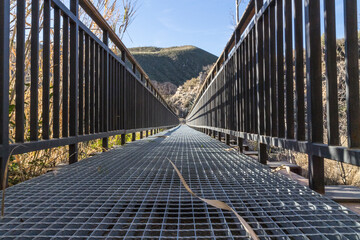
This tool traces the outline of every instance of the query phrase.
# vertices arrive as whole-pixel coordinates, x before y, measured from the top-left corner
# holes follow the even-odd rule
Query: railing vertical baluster
[[[122,129],[126,129],[125,120],[126,114],[125,116],[126,108],[126,86],[125,81],[126,75],[126,71],[124,66],[121,66],[120,70],[120,94],[121,100],[120,102],[121,106],[121,110],[120,115],[121,123],[120,128]],[[126,134],[121,134],[121,145],[124,145],[126,141]],[[124,51],[122,51],[121,58],[121,59],[125,64],[126,58],[126,52]]]
[[[344,0],[345,32],[345,48],[346,78],[346,93],[347,111],[348,133],[348,144],[349,148],[360,148],[360,119],[359,96],[359,70],[358,59],[359,55],[358,50],[358,38],[357,5],[357,1],[353,0]]]
[[[130,80],[131,80],[129,75],[130,75],[126,69],[127,68],[124,68],[125,78],[124,76],[125,86],[125,90],[128,90],[126,91],[125,92],[125,106],[126,112],[125,119],[125,126],[127,130],[130,129],[131,129],[131,115],[133,114],[126,114],[129,112],[126,110],[131,109],[131,99],[130,101],[131,89]],[[150,121],[152,124],[151,118],[151,114],[150,117]]]
[[[245,106],[244,111],[245,117],[244,115],[245,126],[245,130],[246,132],[250,132],[251,127],[250,122],[249,98],[250,99],[249,93],[250,95],[249,86],[249,49],[248,51],[249,45],[249,37],[246,37],[244,40],[244,98],[245,96],[244,104]]]
[[[296,102],[295,109],[296,115],[296,124],[297,122],[296,131],[296,140],[305,140],[305,115],[304,82],[304,62],[303,39],[303,18],[302,1],[294,1],[294,26],[295,26],[294,30],[295,52],[295,72],[296,92],[295,90]]]
[[[50,23],[51,19],[50,16],[51,0],[44,0],[44,9],[43,32],[43,71],[42,94],[42,139],[49,139],[49,132],[50,128],[49,127],[50,93],[49,94],[50,88]]]
[[[97,133],[101,131],[101,116],[102,110],[100,96],[101,98],[101,87],[100,72],[101,72],[99,68],[100,68],[99,63],[99,45],[95,43],[94,47],[95,63],[94,77],[95,93],[95,117],[95,132]]]
[[[31,23],[31,79],[30,102],[30,140],[35,142],[38,138],[38,86],[39,64],[39,1],[32,1]]]
[[[112,69],[113,75],[113,90],[113,117],[112,115],[113,125],[112,130],[117,130],[117,96],[118,98],[117,91],[117,62],[115,58],[113,58],[113,71]]]
[[[277,26],[276,24],[277,54],[277,83],[278,85],[277,90],[278,94],[277,98],[278,114],[278,137],[283,138],[285,137],[285,132],[284,109],[284,66],[283,61],[284,63],[284,57],[283,53],[284,49],[283,44],[283,0],[276,0],[276,18]]]
[[[103,88],[102,95],[104,112],[103,117],[103,127],[102,131],[107,133],[108,129],[109,117],[109,103],[108,99],[109,93],[109,55],[106,49],[102,49],[102,55],[103,59],[102,64],[103,68],[102,75],[103,76],[102,81]],[[108,45],[109,37],[108,31],[104,31],[103,34],[103,41],[105,45]],[[108,148],[108,138],[103,138],[102,141],[102,147],[105,152]]]
[[[116,59],[114,58],[112,58],[112,90],[113,96],[112,109],[113,107],[112,114],[112,122],[113,122],[112,126],[112,130],[116,130],[117,120],[117,107],[116,109],[117,103],[117,94],[116,89],[117,91],[116,74]]]
[[[79,70],[79,87],[78,85],[79,91],[79,104],[78,102],[79,108],[79,126],[78,133],[79,135],[83,135],[84,131],[84,33],[80,28],[79,33],[79,60],[78,58],[79,64],[78,62]],[[86,68],[86,64],[85,62],[85,66]]]
[[[241,63],[240,61],[241,69],[240,67],[241,75],[240,83],[241,89],[241,93],[240,91],[241,99],[241,130],[242,132],[246,132],[246,120],[245,113],[246,115],[245,96],[246,91],[245,88],[245,59],[244,55],[245,41],[240,45],[240,57]]]
[[[131,126],[131,129],[135,129],[136,127],[136,88],[135,81],[134,77],[130,74],[130,79],[131,79],[129,84],[131,85],[131,97],[130,95],[131,101],[130,100],[132,112],[131,110],[131,118],[130,122]],[[136,139],[136,133],[132,133],[132,141],[135,141]],[[135,75],[136,69],[134,63],[132,67],[132,70]],[[155,117],[156,116],[153,116],[153,121]]]
[[[226,129],[230,129],[230,90],[229,81],[230,83],[229,76],[229,65],[230,60],[227,64],[228,65],[224,65],[224,80],[223,78],[224,84],[224,105],[225,110],[224,114],[225,120],[225,127]],[[230,136],[229,134],[225,134],[225,144],[229,145],[230,143]],[[228,58],[228,52],[229,51],[225,50],[224,59],[224,63]]]
[[[308,141],[312,143],[323,143],[323,117],[322,94],[322,83],[321,60],[320,22],[320,4],[319,0],[305,0],[306,34],[306,41],[307,86],[307,112],[308,120],[307,124],[308,128]],[[325,193],[324,180],[324,159],[313,155],[311,151],[309,154],[309,187],[314,190],[320,193]]]
[[[8,158],[9,150],[8,145],[9,147],[9,56],[9,46],[10,24],[10,0],[2,0],[0,3],[0,47],[3,51],[0,51],[0,147],[2,147],[2,151],[0,151],[0,178],[4,179],[5,168]],[[2,183],[0,188],[2,190]]]
[[[120,74],[120,66],[119,62],[116,62],[116,75],[115,79],[116,85],[116,130],[119,130],[120,128]]]
[[[113,103],[114,99],[113,90],[113,71],[112,58],[109,54],[108,56],[108,93],[107,97],[108,105],[108,119],[109,117],[108,126],[108,130],[106,131],[112,131],[113,129],[113,120],[112,122],[113,116]]]
[[[104,128],[105,122],[104,124],[105,119],[105,115],[104,96],[104,55],[102,47],[99,45],[99,88],[99,115],[100,113],[99,122],[100,126],[99,127],[99,132],[104,132]]]
[[[15,111],[15,142],[24,142],[24,87],[25,81],[24,83],[25,75],[25,13],[26,1],[19,1],[17,2],[16,35],[16,80],[15,85],[16,95],[15,102],[16,100]]]
[[[69,118],[69,128],[70,136],[78,136],[78,104],[79,90],[78,92],[79,86],[78,87],[79,79],[79,52],[78,54],[79,48],[78,23],[70,20],[70,102],[69,107],[70,111]],[[70,164],[74,163],[78,161],[78,143],[69,145],[69,162]],[[79,4],[78,0],[72,0],[70,3],[70,9],[73,14],[78,18],[78,12]]]
[[[264,50],[263,54],[264,64],[263,62],[264,70],[264,85],[265,107],[265,134],[268,136],[272,135],[271,134],[271,129],[270,122],[271,124],[270,113],[271,109],[270,94],[270,76],[269,55],[269,14],[268,10],[264,13],[263,18],[263,34],[264,32],[263,44]]]
[[[219,98],[220,100],[220,104],[221,114],[220,116],[221,128],[225,128],[225,103],[224,99],[225,91],[224,75],[224,73],[225,75],[224,70],[220,72],[219,77],[219,81],[221,89]]]
[[[68,69],[69,65],[69,29],[68,30],[69,24],[69,20],[68,16],[64,15],[63,16],[63,52],[62,50],[63,58],[63,72],[62,76],[63,84],[63,92],[62,101],[63,99],[62,108],[62,137],[68,137],[69,119],[69,107],[68,109],[69,99],[68,100],[69,95],[68,93],[69,87],[69,73]]]
[[[340,145],[339,132],[338,103],[337,77],[336,46],[336,27],[335,4],[335,0],[328,0],[324,2],[324,7],[325,29],[325,57],[326,67],[327,107],[327,129],[328,145]]]
[[[53,138],[59,138],[60,136],[60,13],[60,9],[56,7],[54,9],[54,41],[53,70],[54,75],[53,79],[53,134]]]
[[[96,111],[95,108],[96,108],[95,101],[95,97],[96,93],[95,92],[97,88],[95,88],[95,76],[96,78],[95,71],[95,60],[96,62],[95,55],[95,51],[94,40],[91,39],[90,46],[90,132],[91,134],[95,133],[95,115]]]
[[[93,60],[89,60],[89,56],[90,50],[91,52],[90,45],[89,37],[86,33],[85,38],[85,87],[85,92],[84,90],[85,96],[84,94],[85,102],[85,106],[84,104],[85,111],[84,120],[85,134],[89,134],[90,133],[89,128],[90,130],[90,101],[91,101],[89,92],[91,83],[90,74],[90,61],[93,62],[91,61]]]
[[[271,98],[270,96],[271,102],[271,132],[271,136],[276,137],[277,135],[277,103],[276,105],[277,97],[277,93],[276,89],[277,85],[276,78],[276,39],[275,18],[275,4],[273,3],[270,7],[270,27],[270,31],[269,35],[270,39],[270,70],[271,92],[270,90]]]
[[[285,0],[284,4],[285,20],[285,56],[286,78],[286,138],[290,139],[294,139],[294,102],[293,95],[294,97],[293,76],[293,48],[292,33],[293,35],[292,28],[292,0]]]
[[[253,87],[252,85],[252,90],[253,108],[253,112],[252,110],[253,116],[253,124],[254,128],[253,133],[258,133],[258,121],[257,100],[258,102],[257,95],[257,73],[256,66],[257,66],[256,59],[256,30],[254,29],[253,28],[251,32],[252,36],[252,56],[251,56],[253,60],[252,59],[253,65],[253,77],[252,81]]]
[[[240,132],[242,131],[242,87],[242,83],[241,66],[242,62],[241,57],[241,46],[237,49],[236,53],[237,57],[237,69],[236,67],[237,75],[237,112],[238,112],[237,116],[238,120],[237,125],[237,131]],[[213,96],[216,91],[216,88],[213,82]],[[214,125],[213,123],[213,127],[216,127],[215,123]],[[238,137],[238,141],[239,143],[239,139]]]
[[[256,25],[257,31],[257,82],[257,86],[258,112],[258,133],[260,134],[264,134],[264,98],[263,77],[263,51],[262,47],[263,39],[263,29],[262,18],[259,18],[259,19]],[[261,9],[261,6],[257,8],[257,9]]]
[[[254,109],[254,102],[255,104],[253,97],[253,86],[254,76],[253,72],[254,66],[254,60],[252,55],[253,53],[253,37],[250,31],[248,39],[248,61],[247,61],[249,65],[248,67],[249,69],[248,81],[248,85],[247,92],[248,90],[249,108],[249,113],[248,111],[249,117],[249,129],[251,133],[254,133],[254,113],[253,115]]]

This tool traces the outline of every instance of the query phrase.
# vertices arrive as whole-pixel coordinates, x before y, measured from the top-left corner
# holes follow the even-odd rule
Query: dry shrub
[[[48,172],[53,171],[60,165],[68,165],[68,146],[61,147],[43,150],[22,154],[11,156],[10,160],[9,169],[9,186],[11,186],[22,182],[41,175]],[[102,146],[102,140],[91,140],[93,141],[78,143],[78,156],[79,161],[90,157],[102,152],[104,150]],[[115,147],[121,145],[121,136],[119,135],[109,137],[108,145],[110,149]],[[126,134],[125,138],[125,142],[132,142],[132,134]],[[136,140],[140,140],[140,133],[136,133]],[[145,132],[143,132],[143,137],[146,137]],[[164,131],[161,128],[160,131]]]
[[[339,162],[334,160],[328,159],[324,159],[324,165],[325,185],[347,185],[360,186],[360,167],[349,164]],[[308,155],[303,153],[293,152],[294,151],[283,150],[282,153],[278,153],[275,157],[273,154],[274,159],[281,161],[287,160],[298,165],[302,168],[302,176],[308,179]]]

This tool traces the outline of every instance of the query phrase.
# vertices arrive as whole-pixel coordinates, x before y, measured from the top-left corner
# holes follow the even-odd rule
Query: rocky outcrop
[[[173,95],[167,99],[170,105],[175,109],[177,113],[180,118],[185,118],[189,111],[198,93],[200,88],[206,77],[211,68],[211,65],[207,65],[209,66],[204,67],[202,72],[200,72],[198,77],[187,80],[182,86],[178,87],[174,95]]]

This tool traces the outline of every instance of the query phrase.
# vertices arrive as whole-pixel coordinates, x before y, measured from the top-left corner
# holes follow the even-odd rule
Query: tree
[[[236,27],[238,24],[240,20],[239,9],[240,5],[243,4],[247,3],[249,1],[247,0],[235,0],[236,13],[235,16],[232,14],[231,14],[233,18],[233,24],[235,28],[236,28]]]
[[[242,0],[235,0],[236,8],[236,22],[238,25],[239,21],[239,6]]]
[[[134,19],[135,18],[135,14],[137,10],[137,0],[91,0],[96,7],[96,8],[102,15],[117,34],[121,39]],[[84,12],[80,12],[81,19],[89,28],[93,30],[97,31],[100,29],[96,29],[95,24],[88,15],[84,14]]]

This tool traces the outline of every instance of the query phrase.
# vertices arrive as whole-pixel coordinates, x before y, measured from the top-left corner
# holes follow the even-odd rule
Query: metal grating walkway
[[[80,239],[216,239],[248,239],[245,231],[233,214],[213,208],[194,198],[186,191],[166,157],[175,163],[194,192],[206,198],[222,200],[235,209],[254,229],[261,239],[360,239],[360,217],[334,202],[278,174],[274,174],[250,158],[226,150],[228,146],[186,126],[181,126],[165,133],[169,138],[150,137],[95,156],[75,164],[15,186],[8,189],[6,201],[6,217],[0,220],[0,239]]]

